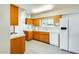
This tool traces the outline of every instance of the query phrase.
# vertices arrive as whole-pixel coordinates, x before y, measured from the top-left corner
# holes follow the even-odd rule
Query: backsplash
[[[13,32],[13,26],[10,26],[10,33]]]
[[[60,29],[60,27],[59,26],[47,27],[35,26],[34,29],[36,31],[49,31],[47,32],[59,31]]]

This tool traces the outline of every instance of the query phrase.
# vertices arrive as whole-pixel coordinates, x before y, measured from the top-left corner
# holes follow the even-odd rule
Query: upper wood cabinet
[[[11,4],[10,7],[10,25],[18,25],[18,14],[19,10],[18,12],[18,7],[14,5]]]
[[[61,16],[54,16],[54,19],[55,25],[59,25]]]
[[[34,19],[33,20],[33,25],[35,26],[39,26],[40,24],[40,19],[38,18]]]
[[[39,26],[40,24],[40,19],[38,18],[34,19],[28,18],[25,19],[25,24],[31,24],[29,25]]]
[[[26,18],[25,20],[25,24],[29,24],[33,25],[33,20],[30,18]]]

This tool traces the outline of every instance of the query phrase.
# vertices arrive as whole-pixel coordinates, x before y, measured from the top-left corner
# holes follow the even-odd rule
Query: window
[[[52,18],[43,18],[41,21],[41,26],[43,26],[48,27],[46,26],[50,27],[48,26],[54,26],[54,19]]]

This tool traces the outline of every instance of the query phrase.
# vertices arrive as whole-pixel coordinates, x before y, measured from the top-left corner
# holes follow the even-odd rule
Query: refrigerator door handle
[[[66,30],[68,28],[66,27],[61,27],[61,30]]]

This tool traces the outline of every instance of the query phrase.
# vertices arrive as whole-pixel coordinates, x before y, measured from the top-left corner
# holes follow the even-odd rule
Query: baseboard
[[[60,50],[64,51],[74,54],[79,54],[79,53],[77,53],[70,51],[62,49]]]

